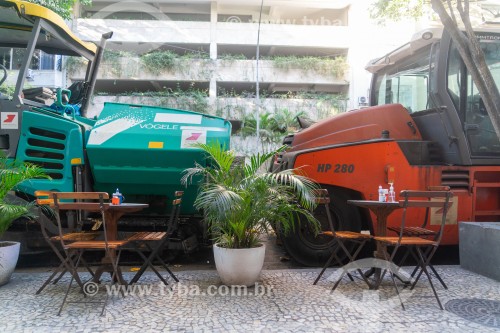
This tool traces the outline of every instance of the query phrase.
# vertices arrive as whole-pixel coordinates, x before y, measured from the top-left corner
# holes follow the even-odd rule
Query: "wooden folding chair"
[[[438,231],[429,229],[428,226],[430,215],[430,208],[426,207],[424,219],[422,225],[418,226],[410,226],[406,225],[402,230],[401,226],[391,226],[386,229],[393,231],[399,235],[402,231],[403,236],[410,237],[419,237],[432,239],[436,237]],[[429,264],[429,267],[444,288],[448,289],[447,285],[434,268],[432,264]],[[450,186],[429,186],[427,191],[450,191]],[[404,255],[400,262],[400,267],[406,261],[407,257],[411,252],[407,251]],[[418,271],[418,266],[417,265],[411,275],[412,279]]]
[[[59,232],[53,229],[57,229],[57,225],[53,224],[48,218],[41,214],[37,221],[40,225],[42,234],[48,244],[60,261],[59,266],[55,269],[49,277],[37,291],[36,294],[38,294],[50,283],[56,284],[65,274],[69,269],[68,264],[68,260],[64,255],[61,248],[57,246],[60,242],[60,237]],[[71,228],[69,230],[64,229],[63,237],[65,241],[70,242],[92,240],[98,237],[100,233],[92,231],[81,231],[82,223],[78,219],[76,231]],[[53,214],[54,202],[50,191],[37,190],[35,193],[36,202],[40,209],[45,209],[50,210],[49,213]],[[82,262],[92,276],[94,274],[87,263],[82,258]],[[79,278],[76,278],[77,283],[82,287],[83,287],[82,283]],[[58,273],[60,274],[55,278]]]
[[[335,238],[334,239],[338,245],[338,248],[334,250],[312,285],[316,285],[319,280],[325,271],[330,265],[334,259],[339,266],[344,266],[337,254],[338,249],[340,248],[349,260],[349,263],[355,261],[360,252],[366,243],[371,239],[371,235],[348,231],[336,231],[332,220],[329,206],[330,198],[327,189],[316,190],[316,202],[318,205],[323,204],[326,211],[327,216],[330,228],[330,231],[326,231],[321,234]],[[347,272],[343,271],[341,275],[334,285],[332,290],[335,290],[346,273],[351,280],[354,281],[353,277]],[[361,270],[357,269],[358,272],[366,283],[370,285],[367,279]],[[346,245],[347,242],[354,244],[354,251],[351,252]]]
[[[67,265],[64,266],[69,270],[72,276],[58,314],[59,316],[66,303],[94,303],[102,304],[101,314],[103,316],[108,297],[107,293],[104,301],[85,301],[71,302],[67,301],[68,295],[74,280],[79,280],[78,271],[77,271],[83,255],[86,251],[93,250],[97,250],[104,251],[105,255],[109,260],[113,271],[111,279],[112,284],[118,276],[118,264],[122,247],[129,241],[125,240],[108,240],[106,228],[106,221],[105,212],[109,206],[109,197],[108,193],[102,192],[52,192],[53,203],[59,231],[61,246],[65,253]],[[99,213],[102,220],[104,240],[90,240],[69,242],[64,236],[61,219],[61,213],[67,210],[78,210]]]
[[[411,287],[412,290],[418,281],[422,273],[425,273],[440,308],[443,310],[443,308],[429,273],[427,269],[433,256],[440,245],[446,221],[446,216],[449,209],[451,199],[453,195],[451,191],[402,191],[400,195],[404,199],[402,203],[403,211],[399,235],[400,236],[394,237],[383,236],[379,237],[374,237],[375,241],[383,243],[387,247],[392,247],[393,249],[390,255],[386,252],[385,259],[393,263],[396,255],[400,248],[407,248],[417,261],[417,268],[421,270]],[[405,236],[404,233],[406,222],[407,210],[416,208],[425,209],[435,208],[442,213],[440,226],[433,239],[411,236]],[[405,309],[404,305],[401,299],[397,285],[394,278],[394,273],[390,271],[390,275],[399,298],[402,308]]]
[[[150,267],[165,285],[169,285],[166,280],[154,266],[154,260],[157,260],[160,265],[165,269],[176,282],[180,282],[160,256],[170,239],[172,235],[178,228],[178,223],[182,200],[183,191],[176,191],[175,194],[176,199],[172,200],[172,211],[168,220],[166,223],[166,231],[164,232],[149,231],[143,232],[137,232],[127,239],[133,245],[133,250],[139,254],[143,261],[142,265],[130,282],[132,284],[138,281],[148,267]],[[145,256],[144,252],[149,252],[149,256]]]

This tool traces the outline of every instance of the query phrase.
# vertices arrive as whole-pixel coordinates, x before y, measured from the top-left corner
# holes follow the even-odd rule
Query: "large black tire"
[[[324,265],[333,252],[338,248],[334,240],[330,237],[322,235],[315,236],[310,227],[305,223],[301,223],[299,227],[294,232],[284,235],[280,233],[280,237],[287,252],[294,260],[303,265],[319,267]],[[361,230],[362,220],[359,210],[354,206],[348,205],[346,201],[352,199],[356,198],[346,190],[335,188],[329,188],[329,192],[331,200],[329,207],[334,226],[337,231],[343,230],[359,232]],[[325,209],[325,205],[319,205],[314,212],[315,217],[321,222],[321,231],[328,231],[330,228]],[[341,257],[340,251],[338,256]]]

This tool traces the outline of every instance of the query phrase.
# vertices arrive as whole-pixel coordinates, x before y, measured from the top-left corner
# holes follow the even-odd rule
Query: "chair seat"
[[[405,227],[403,230],[403,235],[406,236],[414,236],[418,237],[425,236],[432,236],[437,235],[435,231],[420,227]],[[402,228],[398,227],[388,227],[388,229],[395,232],[399,234]]]
[[[100,232],[75,232],[71,233],[63,234],[62,239],[65,241],[86,241],[93,240],[99,236]],[[57,235],[58,236],[52,236],[50,239],[53,241],[59,241],[61,240],[61,236]]]
[[[344,239],[368,239],[372,237],[371,235],[367,234],[358,233],[349,231],[336,231],[335,234],[331,231],[325,231],[320,234],[332,237],[336,237]]]
[[[427,245],[436,245],[435,241],[418,237],[402,237],[401,240],[400,244],[403,245],[418,245],[422,246]],[[375,240],[381,242],[387,243],[393,245],[399,244],[398,243],[400,238],[396,236],[397,237],[374,237]]]
[[[107,242],[107,246],[105,241],[99,241],[92,240],[88,241],[78,241],[68,244],[65,245],[66,249],[103,249],[105,250],[107,248],[112,249],[116,249],[123,246],[123,245],[127,244],[128,240],[123,240],[109,241]]]
[[[139,232],[135,233],[126,240],[130,241],[159,241],[163,239],[167,234],[167,232]]]

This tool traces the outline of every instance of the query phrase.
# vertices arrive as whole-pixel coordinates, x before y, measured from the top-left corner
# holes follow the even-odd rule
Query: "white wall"
[[[367,98],[370,86],[371,74],[364,69],[368,62],[373,59],[380,57],[402,45],[410,41],[413,34],[417,31],[422,29],[424,22],[416,22],[406,19],[402,22],[388,22],[383,26],[377,25],[370,17],[370,9],[371,3],[375,0],[358,0],[352,2],[349,15],[350,44],[349,48],[348,61],[350,65],[350,88],[349,90],[350,102],[348,109],[359,109],[358,98],[363,96]]]

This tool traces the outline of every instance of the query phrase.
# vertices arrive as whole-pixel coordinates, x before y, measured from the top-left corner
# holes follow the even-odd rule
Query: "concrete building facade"
[[[393,29],[391,37],[382,31],[390,31],[391,27],[377,27],[369,19],[370,1],[326,0],[307,1],[295,0],[253,0],[249,1],[223,0],[212,1],[190,0],[181,2],[169,1],[112,1],[94,0],[91,7],[79,6],[73,29],[84,40],[98,41],[102,33],[114,31],[108,47],[117,53],[105,60],[95,89],[105,94],[94,99],[95,113],[105,100],[129,101],[148,104],[164,104],[170,94],[161,95],[166,91],[172,92],[203,91],[207,100],[202,106],[221,116],[236,118],[255,109],[257,97],[264,112],[286,109],[293,113],[304,111],[314,120],[365,105],[369,84],[369,77],[363,69],[368,60],[389,50],[410,37],[415,27]],[[67,72],[71,81],[83,78],[83,71],[75,69]]]

